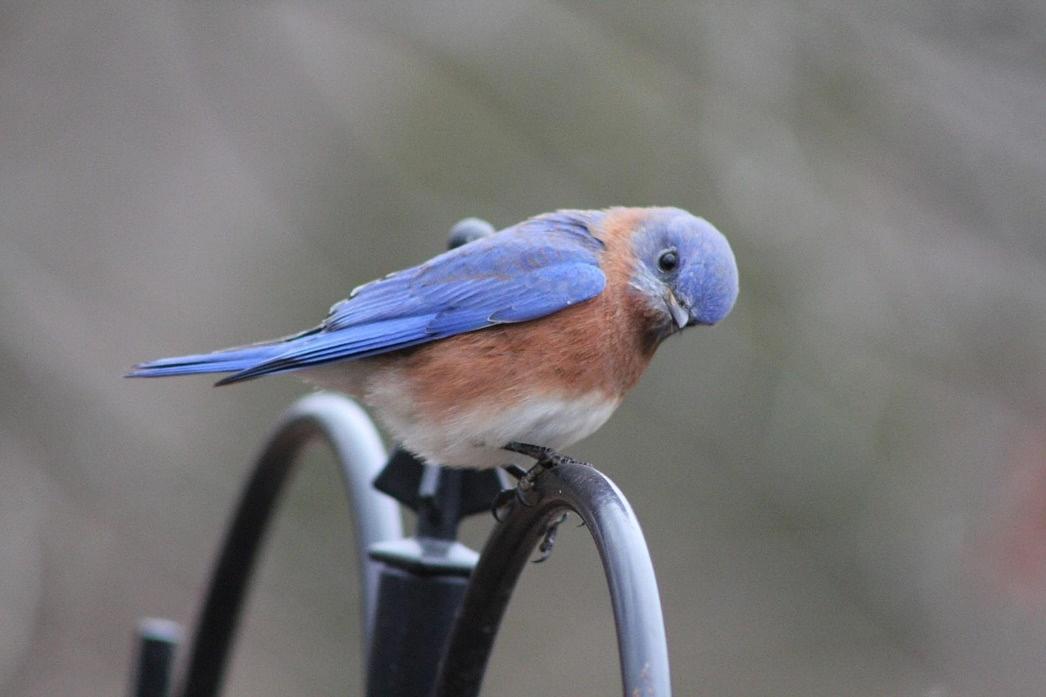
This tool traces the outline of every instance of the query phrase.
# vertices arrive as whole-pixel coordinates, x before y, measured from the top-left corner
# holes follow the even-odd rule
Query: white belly
[[[524,456],[503,450],[505,444],[514,441],[559,449],[567,447],[593,433],[607,421],[621,402],[599,392],[577,397],[542,395],[530,395],[507,405],[488,404],[482,407],[466,408],[452,404],[437,414],[423,414],[415,405],[406,382],[391,368],[363,372],[351,369],[361,367],[357,364],[348,370],[352,375],[331,370],[315,371],[303,376],[315,383],[355,394],[374,410],[379,421],[406,448],[428,462],[459,467],[484,468],[512,464],[528,467],[534,461]]]
[[[601,394],[575,399],[542,397],[530,399],[507,407],[453,410],[437,421],[422,420],[406,421],[389,414],[398,410],[375,405],[407,449],[419,455],[427,461],[454,466],[481,468],[509,464],[517,464],[527,467],[534,462],[525,456],[503,450],[504,445],[513,441],[562,449],[590,435],[606,422],[618,405],[617,401],[607,399]]]

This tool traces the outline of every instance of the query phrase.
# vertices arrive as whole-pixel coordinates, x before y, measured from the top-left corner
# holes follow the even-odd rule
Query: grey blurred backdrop
[[[500,227],[556,207],[675,204],[711,219],[734,243],[742,274],[742,298],[727,323],[668,341],[635,393],[602,431],[574,450],[608,472],[631,498],[647,533],[662,587],[677,690],[680,695],[1046,695],[1046,105],[1046,7],[1036,0],[675,4],[508,2],[359,4],[318,0],[246,3],[113,1],[5,3],[0,7],[0,549],[0,693],[17,697],[120,694],[125,690],[133,624],[147,613],[191,622],[225,521],[251,458],[278,413],[307,388],[286,377],[215,390],[207,378],[131,382],[119,377],[135,361],[276,336],[311,325],[354,285],[440,252],[449,226],[463,215],[482,215]],[[361,670],[349,525],[331,462],[316,452],[286,498],[250,605],[228,695],[354,694]],[[607,595],[585,530],[568,529],[549,563],[528,568],[506,620],[484,694],[615,694],[619,688]],[[489,520],[471,523],[467,539],[479,545]]]

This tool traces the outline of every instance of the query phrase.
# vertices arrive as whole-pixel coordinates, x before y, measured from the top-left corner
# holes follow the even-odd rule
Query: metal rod
[[[373,423],[356,404],[344,397],[320,393],[301,399],[285,412],[256,463],[227,533],[195,632],[184,682],[178,694],[184,697],[216,697],[220,688],[252,570],[276,503],[298,454],[313,439],[322,439],[333,449],[340,466],[347,495],[350,501],[363,591],[364,646],[369,646],[374,619],[378,569],[365,552],[372,543],[402,537],[402,526],[397,503],[370,487],[372,481],[386,461],[386,454]]]
[[[132,697],[167,697],[169,693],[171,672],[175,653],[182,636],[181,627],[173,621],[155,618],[146,618],[140,622],[137,629],[138,653],[130,693]]]
[[[590,466],[566,464],[543,473],[526,496],[526,503],[517,502],[503,521],[496,526],[486,544],[465,595],[463,605],[449,639],[435,687],[434,697],[475,697],[479,691],[496,633],[516,582],[533,549],[551,521],[565,511],[575,511],[586,524],[598,549],[609,587],[616,626],[624,697],[635,695],[669,697],[671,691],[667,647],[659,596],[651,559],[637,520],[624,495],[607,477]]]

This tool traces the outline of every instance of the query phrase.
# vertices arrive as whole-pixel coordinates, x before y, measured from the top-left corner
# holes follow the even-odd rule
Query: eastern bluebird
[[[661,341],[691,325],[713,325],[728,315],[738,295],[738,275],[733,253],[725,237],[708,222],[677,208],[613,208],[601,211],[567,210],[541,215],[438,256],[426,262],[356,288],[347,299],[334,305],[322,325],[283,339],[210,353],[162,359],[136,365],[130,377],[156,377],[204,373],[232,373],[216,383],[224,385],[266,375],[293,371],[314,384],[347,392],[364,400],[402,446],[431,463],[478,468],[521,463],[521,454],[503,449],[514,442],[562,449],[589,435],[605,423],[643,372]]]

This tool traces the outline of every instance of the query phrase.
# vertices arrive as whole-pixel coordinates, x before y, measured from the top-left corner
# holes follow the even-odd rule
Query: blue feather
[[[129,377],[160,377],[241,371],[266,360],[281,352],[281,344],[263,344],[220,351],[211,353],[191,355],[161,359],[140,364],[135,366]]]
[[[534,320],[598,296],[607,281],[598,264],[603,245],[588,229],[602,213],[582,211],[563,211],[533,218],[518,225],[443,254],[420,265],[358,287],[347,299],[335,305],[322,326],[285,340],[209,354],[163,359],[137,366],[130,376],[149,377],[214,372],[232,372],[219,385],[336,361],[373,356],[500,324]]]

